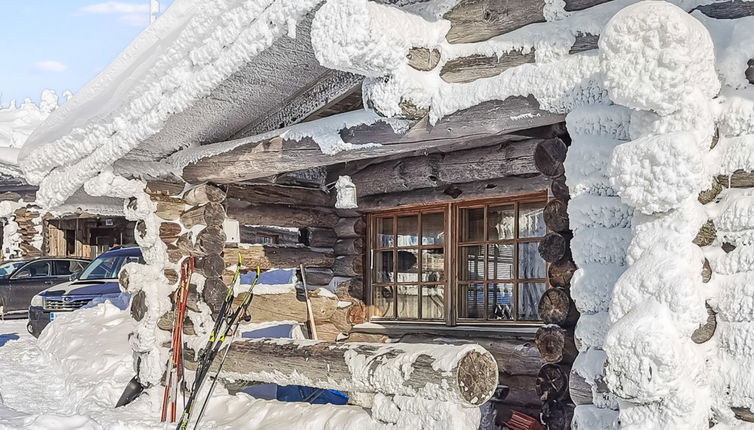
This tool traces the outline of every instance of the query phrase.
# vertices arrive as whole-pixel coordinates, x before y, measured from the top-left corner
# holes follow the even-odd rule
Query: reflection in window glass
[[[445,280],[445,275],[444,270],[445,264],[444,253],[444,249],[439,248],[437,249],[426,249],[422,251],[422,282],[440,282]]]
[[[539,301],[545,290],[545,283],[521,283],[519,286],[519,311],[518,320],[539,320],[538,307]]]
[[[459,311],[461,318],[484,318],[484,284],[477,284],[459,285],[459,303],[461,307]]]
[[[515,236],[515,211],[513,205],[502,206],[490,207],[488,210],[488,240],[496,240],[513,239]]]
[[[484,240],[484,216],[485,208],[470,208],[461,210],[461,241],[466,242],[479,241]]]
[[[514,279],[514,244],[494,244],[488,246],[488,279]]]
[[[373,316],[391,318],[395,318],[394,311],[394,287],[390,286],[380,286],[375,288]]]
[[[519,238],[538,237],[543,237],[546,233],[546,229],[543,216],[544,203],[528,203],[519,205]]]
[[[385,251],[383,252],[376,252],[374,264],[375,268],[375,282],[381,283],[386,282],[394,282],[393,257],[393,251]]]
[[[403,247],[408,246],[418,246],[418,215],[410,215],[408,216],[397,216],[397,246]]]
[[[444,213],[430,213],[426,214],[422,214],[422,245],[442,245],[444,242]]]
[[[419,299],[418,295],[419,291],[419,287],[415,285],[399,285],[396,287],[398,294],[398,318],[418,318],[418,303]]]
[[[461,266],[459,271],[462,280],[479,280],[484,279],[484,271],[483,250],[482,246],[469,246],[460,248],[460,260]]]
[[[542,278],[546,277],[545,261],[541,257],[538,251],[539,242],[534,242],[532,243],[519,243],[519,269],[518,278],[523,279]]]
[[[398,250],[397,253],[398,258],[397,263],[397,282],[418,282],[419,275],[418,252],[416,249],[410,249],[406,250]]]
[[[502,283],[498,284],[488,284],[488,319],[505,320],[509,320],[513,319],[513,302],[514,304],[513,288],[514,288],[512,283]]]
[[[394,241],[393,220],[392,216],[387,218],[381,218],[378,223],[377,240],[378,247],[385,248],[394,246]]]
[[[421,292],[422,298],[422,318],[429,319],[442,319],[445,317],[444,302],[444,294],[445,290],[443,286],[422,286]]]

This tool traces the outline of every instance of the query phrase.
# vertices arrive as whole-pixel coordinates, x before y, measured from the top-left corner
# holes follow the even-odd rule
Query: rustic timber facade
[[[228,66],[227,51],[191,55],[192,88],[212,82],[190,97],[181,85],[158,88],[159,108],[143,102],[134,114],[125,100],[115,111],[88,119],[92,126],[119,130],[63,162],[27,158],[28,169],[39,176],[45,204],[62,204],[82,188],[92,196],[122,198],[148,266],[126,270],[120,282],[134,297],[132,316],[139,323],[131,342],[143,365],[139,376],[144,384],[159,384],[162,372],[154,329],[171,330],[171,309],[154,297],[173,296],[180,261],[190,255],[198,259],[185,335],[205,336],[241,255],[245,271],[304,268],[319,339],[347,344],[354,342],[481,345],[496,359],[497,373],[485,354],[475,378],[486,389],[500,383],[494,401],[501,426],[517,411],[539,417],[551,429],[639,428],[649,420],[669,416],[670,428],[695,428],[713,421],[751,420],[754,384],[739,383],[727,372],[713,391],[697,363],[660,355],[664,348],[713,361],[721,348],[726,367],[745,369],[737,361],[751,358],[736,336],[748,331],[754,312],[725,310],[747,294],[735,286],[718,298],[701,284],[749,274],[750,220],[740,215],[753,183],[748,155],[754,124],[748,92],[754,80],[750,51],[725,50],[728,36],[747,43],[740,29],[754,13],[753,2],[688,2],[683,9],[661,2],[625,7],[634,2],[570,0],[563,2],[490,0],[301,2],[294,39],[280,35],[292,23],[251,19],[248,28],[270,24],[278,36],[265,49]],[[348,381],[339,346],[335,355],[313,348],[301,354],[291,340],[289,362],[268,368],[249,364],[273,362],[271,345],[244,343],[232,347],[227,372],[261,382],[275,369],[282,383],[306,360],[335,361],[344,375],[335,387],[357,392],[354,402],[374,411],[377,423],[407,423],[381,414],[373,394],[388,394],[395,403],[404,394],[469,409],[469,400]],[[297,297],[300,273],[284,288],[269,284],[254,293],[251,321],[308,321],[305,303]],[[634,41],[658,34],[671,61],[660,61],[640,43],[619,43],[623,31]],[[355,187],[357,207],[337,208],[335,183],[348,176]],[[699,416],[671,407],[687,388],[709,402],[699,404]],[[693,369],[696,385],[671,384],[658,388],[648,382],[659,367],[677,381]],[[136,79],[146,95],[164,73],[173,72],[168,61]],[[668,285],[652,283],[665,268],[672,274],[694,273],[694,278]],[[644,328],[654,354],[644,367],[644,342],[631,324]],[[725,76],[719,119],[708,105],[721,88],[717,76]],[[720,348],[711,341],[718,319],[728,336]],[[215,82],[200,73],[215,61],[223,67]],[[639,97],[629,91],[642,86],[629,79],[658,84]],[[631,68],[636,64],[663,65],[665,74]],[[721,59],[715,74],[712,31],[729,35],[713,40]],[[99,171],[89,169],[91,152],[105,160]],[[699,142],[699,153],[683,153],[681,142]],[[449,427],[448,418],[433,418],[426,428]],[[62,184],[54,180],[70,169],[82,172]],[[658,146],[677,157],[664,157],[645,149]],[[677,28],[689,30],[689,38],[670,37]],[[350,347],[372,358],[373,349],[358,345]],[[698,161],[710,153],[724,164]],[[674,284],[693,289],[664,294]],[[325,385],[319,370],[313,370],[312,380]],[[111,159],[106,145],[122,145]],[[645,250],[657,244],[669,244],[654,254]],[[654,421],[644,428],[666,428]]]

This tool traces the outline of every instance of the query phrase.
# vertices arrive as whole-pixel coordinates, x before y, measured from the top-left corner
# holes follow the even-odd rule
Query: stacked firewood
[[[14,212],[14,219],[18,226],[18,233],[20,237],[20,245],[21,255],[25,257],[37,257],[42,255],[41,244],[41,225],[42,219],[39,212],[31,210],[27,207],[21,207]]]
[[[570,241],[572,237],[567,209],[569,198],[568,188],[565,183],[564,163],[568,146],[558,137],[540,142],[534,153],[535,165],[540,172],[552,179],[550,189],[551,198],[544,210],[544,219],[548,232],[538,248],[542,258],[549,263],[548,275],[550,287],[546,290],[539,303],[539,314],[545,325],[536,332],[535,343],[545,364],[540,368],[536,384],[536,391],[543,402],[542,419],[549,429],[569,429],[574,406],[571,401],[569,391],[569,377],[570,367],[578,353],[574,340],[574,328],[579,316],[570,294],[570,281],[577,268],[573,261],[570,249]]]

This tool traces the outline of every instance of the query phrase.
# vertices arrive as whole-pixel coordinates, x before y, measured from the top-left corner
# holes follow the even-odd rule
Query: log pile
[[[18,233],[20,240],[20,249],[22,257],[37,257],[42,256],[41,242],[42,232],[42,217],[40,213],[27,207],[18,208],[14,213],[14,219],[18,226]]]
[[[563,140],[556,138],[542,141],[537,147],[534,153],[534,160],[537,170],[550,179],[550,200],[544,209],[543,217],[548,233],[539,245],[540,256],[549,263],[548,276],[550,287],[541,298],[539,305],[539,316],[546,325],[538,330],[535,337],[535,343],[543,360],[546,362],[539,371],[536,383],[536,391],[543,403],[542,418],[548,429],[569,429],[574,406],[569,391],[569,376],[572,364],[579,353],[575,342],[574,329],[580,315],[570,295],[570,282],[577,268],[572,258],[570,243],[573,236],[570,226],[568,211],[569,194],[565,184],[564,163],[568,148]]]

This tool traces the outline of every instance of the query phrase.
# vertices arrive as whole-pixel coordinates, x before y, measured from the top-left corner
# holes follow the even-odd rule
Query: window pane
[[[484,278],[483,246],[469,246],[460,248],[460,263],[459,274],[461,280],[483,280]]]
[[[519,243],[519,256],[518,279],[546,278],[545,262],[539,254],[538,250],[539,242],[533,242],[531,243]]]
[[[376,282],[394,282],[393,259],[393,251],[386,251],[384,252],[376,252],[375,255],[374,265],[375,269],[374,280]]]
[[[499,284],[488,284],[488,319],[501,320],[509,320],[513,319],[513,283],[501,283]]]
[[[543,295],[546,287],[544,283],[521,283],[519,286],[519,311],[518,320],[540,320],[538,312],[538,307],[541,296]]]
[[[465,242],[474,241],[479,241],[484,240],[484,208],[461,209],[461,241]]]
[[[395,246],[394,245],[393,217],[389,217],[387,218],[382,218],[378,220],[377,242],[377,246],[383,248]]]
[[[422,214],[422,245],[440,245],[444,243],[444,213],[430,213],[428,214]]]
[[[395,318],[393,302],[394,287],[390,286],[376,286],[374,289],[374,304],[373,315],[378,317]]]
[[[418,246],[418,215],[410,215],[408,216],[401,216],[397,217],[397,246]]]
[[[397,261],[397,282],[418,282],[419,276],[418,254],[418,250],[410,249],[412,250],[401,250],[397,251],[398,260]]]
[[[546,234],[546,230],[543,217],[543,213],[544,203],[528,203],[519,205],[519,237],[523,238],[530,237],[542,237]]]
[[[419,287],[415,285],[400,285],[396,287],[398,292],[398,318],[418,318],[418,297]]]
[[[421,290],[422,302],[422,318],[431,319],[444,319],[445,315],[444,306],[444,295],[445,291],[444,286],[422,286]]]
[[[515,236],[515,211],[513,205],[509,205],[503,206],[490,207],[488,210],[488,240],[494,240],[513,239]]]
[[[480,284],[459,284],[459,318],[484,318],[484,284],[478,283]]]
[[[428,249],[422,251],[422,282],[441,282],[445,280],[444,249]]]
[[[514,244],[494,244],[488,246],[488,279],[514,279]]]

